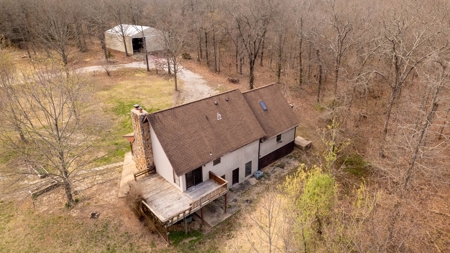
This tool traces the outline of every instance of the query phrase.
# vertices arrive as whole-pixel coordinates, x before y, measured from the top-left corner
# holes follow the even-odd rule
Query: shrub
[[[188,53],[183,53],[182,56],[183,59],[187,60],[191,60],[192,58],[190,54]]]

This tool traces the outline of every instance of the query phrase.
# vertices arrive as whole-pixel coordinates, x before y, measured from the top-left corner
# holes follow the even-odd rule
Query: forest
[[[284,215],[282,230],[286,233],[279,237],[291,235],[295,243],[272,240],[271,234],[264,229],[264,252],[447,252],[450,248],[450,196],[449,142],[450,24],[450,2],[442,0],[400,0],[396,1],[338,0],[97,0],[39,0],[0,0],[0,48],[15,47],[25,52],[24,58],[34,59],[39,53],[61,61],[64,67],[72,68],[76,54],[92,51],[101,51],[105,61],[111,60],[111,54],[105,46],[105,31],[119,24],[150,26],[164,31],[165,56],[173,65],[185,61],[204,67],[211,73],[239,83],[241,90],[253,89],[274,82],[278,83],[289,101],[295,104],[301,123],[296,132],[314,141],[316,159],[301,172],[291,176],[274,191],[288,199],[287,209],[298,216]],[[1,93],[0,109],[6,108],[8,93]],[[317,194],[308,201],[304,198],[308,189]],[[0,63],[3,82],[6,74]],[[302,109],[312,112],[302,115]]]

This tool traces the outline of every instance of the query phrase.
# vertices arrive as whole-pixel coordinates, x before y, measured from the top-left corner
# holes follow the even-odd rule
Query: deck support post
[[[187,224],[186,215],[184,218],[185,232],[186,236],[188,233]]]
[[[200,210],[201,215],[202,227],[204,226],[204,219],[203,208],[203,206]]]
[[[227,207],[227,193],[225,193],[224,198],[225,196],[224,207],[224,213],[226,213]]]

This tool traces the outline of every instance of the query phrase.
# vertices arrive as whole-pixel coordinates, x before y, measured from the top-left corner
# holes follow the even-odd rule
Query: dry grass
[[[164,243],[150,233],[135,217],[132,212],[126,205],[124,199],[117,199],[117,182],[121,176],[117,168],[108,172],[113,178],[105,183],[93,185],[93,187],[79,193],[75,196],[79,201],[76,207],[70,210],[64,207],[63,189],[59,188],[34,200],[28,197],[18,201],[0,201],[0,252],[137,252],[150,251],[159,247],[164,247]],[[96,219],[89,218],[91,212],[97,212],[101,215]]]
[[[126,140],[122,136],[132,131],[130,116],[130,112],[134,104],[140,104],[143,108],[149,112],[160,110],[172,106],[174,93],[173,84],[169,81],[156,75],[147,73],[145,70],[137,69],[125,69],[116,71],[109,77],[105,74],[95,74],[91,79],[96,89],[95,93],[95,97],[98,101],[98,113],[104,113],[108,114],[114,127],[110,131],[111,133],[108,138],[97,143],[96,149],[106,154],[97,164],[98,165],[121,161],[125,152],[129,151],[129,146]]]

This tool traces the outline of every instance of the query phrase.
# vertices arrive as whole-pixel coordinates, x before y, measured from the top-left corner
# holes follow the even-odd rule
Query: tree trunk
[[[382,142],[380,150],[380,157],[385,157],[384,151],[385,147],[385,143],[387,138],[387,134],[393,107],[394,103],[398,93],[398,88],[397,86],[393,88],[392,89],[392,93],[390,97],[386,114],[386,117],[383,129],[383,133]]]
[[[202,50],[202,45],[201,41],[202,39],[201,35],[201,31],[199,28],[198,37],[198,50],[197,61],[201,61],[202,57],[203,59]]]
[[[312,43],[310,40],[309,44],[308,57],[308,83],[311,79],[311,70],[312,54]]]
[[[220,73],[221,71],[221,64],[220,49],[220,41],[219,44],[216,46],[218,46],[217,55],[217,72]]]
[[[80,23],[76,20],[75,21],[75,32],[77,39],[79,50],[81,52],[85,52],[88,50],[87,48],[85,39],[83,31]]]
[[[335,69],[334,72],[335,70],[334,86],[334,96],[336,99],[337,94],[337,90],[339,74],[339,70],[340,64],[339,60],[336,59],[335,65]]]
[[[272,69],[273,55],[273,47],[274,46],[270,47],[270,51],[269,64],[269,68]],[[274,45],[274,44],[275,43],[271,44]]]
[[[67,172],[63,164],[62,173],[62,183],[65,191],[67,202],[67,206],[69,207],[73,206],[73,205],[75,202],[73,198],[72,191],[72,187],[70,182],[68,178]]]
[[[317,102],[318,103],[320,103],[320,95],[322,87],[322,64],[320,58],[320,52],[318,49],[316,52],[319,64],[319,68],[318,85]]]
[[[177,71],[178,73],[177,69],[178,65],[176,58],[177,57],[173,57],[173,65],[172,63],[173,67],[174,79],[175,91],[178,91],[177,78]]]
[[[68,57],[64,49],[61,50],[61,55],[63,62],[63,63],[65,67],[68,63]]]
[[[280,83],[281,77],[282,63],[282,35],[280,32],[279,36],[278,51],[277,68],[276,72],[277,74],[277,83]]]
[[[260,60],[260,65],[262,68],[263,64],[264,48],[265,44],[265,38],[263,38],[262,43],[261,51]]]
[[[438,87],[437,90],[434,95],[432,107],[429,113],[428,113],[426,121],[422,124],[422,128],[420,132],[420,135],[414,150],[413,155],[410,162],[409,163],[410,165],[406,172],[406,175],[404,183],[404,189],[406,189],[412,176],[412,173],[415,166],[415,164],[417,160],[419,151],[425,138],[425,134],[430,126],[438,107],[437,98],[440,89]]]
[[[442,125],[440,128],[438,140],[441,140],[443,136],[443,132],[446,124],[447,124],[447,120],[449,112],[450,112],[450,108],[448,109],[447,109],[443,124]]]
[[[150,72],[149,62],[148,57],[148,53],[146,39],[145,35],[143,31],[143,27],[141,25],[142,35],[144,39],[143,42],[144,43],[145,57],[146,66],[147,72]]]
[[[205,31],[205,52],[206,62],[208,67],[210,66],[209,61],[209,57],[208,42],[208,32]]]
[[[170,57],[167,57],[167,64],[168,70],[168,74],[171,75],[172,73],[170,62]]]
[[[129,54],[127,48],[125,36],[123,35],[122,37],[125,51],[126,55],[126,57],[129,57]]]
[[[302,31],[303,25],[302,18],[300,18],[300,32],[299,49],[299,83],[299,87],[301,87],[303,83],[303,72],[302,55],[302,49],[303,35]]]
[[[101,45],[104,56],[106,61],[110,60],[108,59],[108,55],[106,46],[104,34],[102,33],[99,37],[99,38]]]
[[[217,61],[217,49],[216,40],[215,31],[213,28],[213,45],[214,61],[214,71],[217,72],[218,72]]]
[[[147,72],[150,72],[149,64],[148,53],[147,51],[145,55],[146,66]]]
[[[250,57],[249,62],[249,71],[250,69],[249,78],[249,87],[251,91],[254,87],[254,71],[255,59],[256,61],[255,57]]]
[[[238,42],[239,43],[238,41],[235,45],[236,50],[235,61],[236,73],[239,73],[239,48],[238,44],[239,46]]]
[[[239,56],[240,57],[239,62],[240,66],[239,67],[239,74],[242,75],[243,73],[244,56],[244,55],[242,51],[242,49],[240,49]]]

